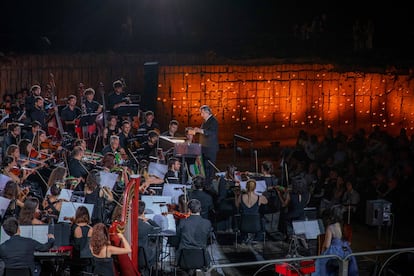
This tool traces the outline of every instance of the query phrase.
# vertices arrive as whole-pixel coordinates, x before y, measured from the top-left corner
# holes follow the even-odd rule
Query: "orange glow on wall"
[[[202,123],[198,108],[205,103],[211,107],[220,124],[220,142],[225,143],[232,141],[234,132],[249,137],[257,141],[272,141],[288,138],[295,138],[299,129],[307,129],[310,133],[321,134],[326,127],[332,127],[336,130],[342,130],[350,134],[355,130],[363,126],[369,132],[372,126],[378,124],[391,133],[398,133],[401,127],[414,131],[414,95],[413,91],[414,81],[407,75],[392,76],[388,74],[372,73],[342,72],[335,71],[334,65],[286,65],[264,66],[160,66],[158,92],[157,119],[163,126],[167,126],[170,119],[179,120],[181,133],[188,126],[198,126]]]

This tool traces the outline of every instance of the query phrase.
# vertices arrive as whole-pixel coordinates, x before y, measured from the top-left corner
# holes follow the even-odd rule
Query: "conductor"
[[[217,153],[219,148],[218,141],[218,123],[217,119],[213,116],[212,112],[209,106],[205,105],[200,107],[200,114],[204,121],[199,129],[198,127],[194,128],[194,133],[200,133],[199,142],[201,145],[205,171],[206,175],[206,183],[209,187],[214,177],[214,169],[213,165],[216,161]]]

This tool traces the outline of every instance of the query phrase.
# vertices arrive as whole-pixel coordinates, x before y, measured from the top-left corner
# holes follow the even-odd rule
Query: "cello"
[[[104,130],[107,126],[107,119],[105,115],[106,113],[106,105],[104,84],[101,81],[99,84],[99,93],[101,94],[102,100],[102,112],[96,116],[96,120],[95,121],[98,133],[98,138],[99,136],[102,142],[101,144],[103,144],[104,139],[103,134]]]
[[[118,275],[127,276],[135,276],[140,275],[138,271],[138,203],[139,195],[140,175],[131,175],[130,179],[125,188],[122,201],[122,210],[120,220],[114,220],[109,228],[110,239],[113,246],[123,247],[122,242],[117,233],[127,232],[126,234],[130,236],[130,242],[132,250],[131,257],[128,254],[116,255],[116,266]]]

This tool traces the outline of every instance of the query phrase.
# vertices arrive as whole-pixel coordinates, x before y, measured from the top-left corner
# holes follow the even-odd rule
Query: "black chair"
[[[4,272],[4,276],[32,276],[32,272],[30,268],[26,267],[27,268],[5,268]]]
[[[178,267],[183,270],[187,270],[206,269],[209,265],[208,257],[205,249],[203,248],[195,248],[193,249],[183,249],[181,250],[177,260],[174,275],[177,275],[177,267]]]
[[[139,245],[138,256],[138,268],[141,275],[146,276],[151,276],[152,272],[152,266],[149,265],[146,252],[144,247],[140,246]]]
[[[265,245],[265,232],[263,229],[261,220],[261,216],[258,212],[257,214],[241,214],[240,218],[240,222],[239,231],[236,233],[236,248],[238,247],[238,232],[240,232],[242,234],[247,234],[247,240],[249,241],[253,239],[252,237],[256,236],[258,233],[262,232],[263,234],[263,245]]]

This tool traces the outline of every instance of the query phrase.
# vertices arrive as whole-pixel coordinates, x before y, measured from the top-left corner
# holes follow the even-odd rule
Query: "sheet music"
[[[20,236],[23,237],[31,238],[41,243],[46,243],[48,240],[49,225],[21,225],[20,228]],[[1,234],[0,243],[2,243],[11,238],[7,235],[2,226],[1,229]]]
[[[171,204],[172,198],[171,196],[141,196],[141,200],[146,203],[145,214],[160,214],[166,212],[168,212],[168,208],[166,204]]]
[[[104,171],[100,171],[100,183],[101,187],[107,187],[111,190],[112,190],[118,178],[118,174]]]
[[[145,214],[145,218],[146,217],[153,220],[155,222],[161,227],[162,232],[172,233],[176,233],[176,223],[173,215],[171,214],[164,215],[156,214]]]
[[[92,204],[73,202],[62,202],[61,210],[59,214],[58,223],[63,222],[70,223],[70,219],[64,219],[65,217],[68,218],[75,217],[76,211],[79,206],[85,206],[88,210],[90,217],[92,216],[94,205]]]
[[[168,166],[167,165],[153,162],[150,162],[148,168],[148,173],[149,175],[153,175],[161,179],[164,179],[164,177],[168,170]]]
[[[0,216],[3,217],[9,205],[11,200],[7,198],[0,196]]]
[[[162,195],[165,196],[170,196],[171,198],[171,203],[176,204],[178,204],[178,199],[181,194],[184,194],[184,187],[187,189],[191,189],[191,185],[175,184],[164,184],[163,192]]]
[[[307,240],[308,239],[317,239],[318,235],[322,233],[319,225],[320,225],[318,220],[307,220],[303,221],[293,221],[292,223],[295,235],[296,234],[305,234]]]
[[[59,199],[70,201],[73,191],[74,190],[66,189],[62,189],[58,198]]]
[[[264,180],[256,180],[256,184],[255,193],[259,195],[263,195],[261,194],[266,191],[267,188],[266,183]],[[240,186],[242,190],[246,190],[246,185],[247,181],[241,181],[240,184]]]
[[[0,194],[3,194],[3,191],[6,184],[10,179],[11,181],[11,178],[10,177],[3,174],[0,174]]]

